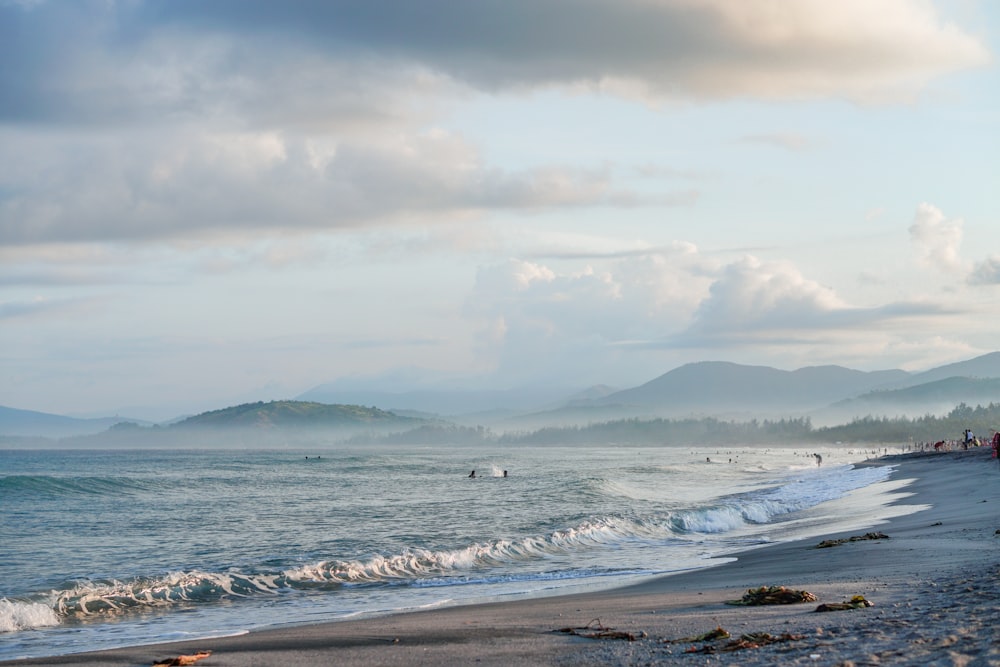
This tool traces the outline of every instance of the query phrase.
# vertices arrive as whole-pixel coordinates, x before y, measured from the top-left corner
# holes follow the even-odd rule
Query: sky
[[[1000,349],[1000,3],[984,0],[614,0],[285,0],[0,0],[0,405],[70,415],[191,412],[247,401],[292,398],[322,383],[381,389],[636,386],[688,362],[717,360],[787,369],[832,363],[860,370],[922,370]]]

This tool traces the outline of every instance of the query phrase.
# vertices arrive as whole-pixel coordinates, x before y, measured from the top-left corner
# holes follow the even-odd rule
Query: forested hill
[[[366,426],[381,426],[418,427],[424,420],[400,416],[393,413],[372,407],[299,401],[271,401],[242,404],[193,416],[176,423],[169,428],[176,429],[203,428],[332,428]]]

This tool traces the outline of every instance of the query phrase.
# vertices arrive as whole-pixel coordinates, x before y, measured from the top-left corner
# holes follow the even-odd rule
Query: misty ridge
[[[561,394],[550,388],[482,392],[466,391],[353,392],[341,382],[318,386],[291,400],[246,403],[160,423],[117,417],[81,419],[0,406],[0,447],[77,448],[314,448],[334,445],[401,444],[433,445],[450,444],[757,444],[855,442],[924,442],[957,438],[966,427],[983,436],[1000,426],[1000,351],[915,374],[899,370],[864,372],[837,366],[806,367],[792,371],[724,362],[700,362],[683,365],[639,386],[619,390],[603,385]]]

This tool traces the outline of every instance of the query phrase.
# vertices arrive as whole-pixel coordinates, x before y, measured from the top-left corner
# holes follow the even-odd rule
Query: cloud
[[[466,316],[479,323],[480,354],[496,368],[497,378],[511,385],[547,375],[567,381],[592,382],[601,378],[642,377],[645,362],[630,357],[620,343],[637,339],[646,340],[687,320],[708,288],[710,267],[714,265],[688,243],[649,250],[642,254],[627,252],[592,257],[600,266],[586,265],[574,271],[560,271],[539,261],[515,259],[481,268],[465,307]]]
[[[958,253],[963,235],[963,219],[947,219],[941,210],[928,203],[922,203],[918,206],[913,222],[909,228],[910,235],[919,261],[924,266],[948,273],[966,271]]]
[[[512,384],[542,377],[608,382],[624,375],[632,379],[652,376],[649,364],[675,357],[682,360],[691,349],[720,350],[729,358],[769,360],[780,365],[814,363],[821,358],[844,364],[837,351],[861,359],[877,358],[882,350],[925,344],[922,334],[928,322],[965,314],[960,307],[920,301],[899,301],[861,307],[847,302],[832,289],[806,277],[794,264],[786,261],[764,261],[749,255],[724,264],[705,256],[689,244],[678,243],[670,247],[650,249],[644,254],[628,251],[583,257],[598,264],[571,272],[561,271],[539,260],[514,259],[481,268],[465,307],[466,315],[479,323],[480,354],[496,367],[496,379]]]
[[[558,0],[485,0],[462,3],[439,0],[405,3],[375,0],[361,4],[342,2],[300,2],[293,5],[231,0],[211,4],[178,1],[144,4],[136,17],[145,24],[153,13],[186,28],[202,28],[206,33],[303,40],[332,57],[342,58],[347,53],[414,63],[485,90],[583,84],[601,87],[636,86],[655,96],[729,97],[746,95],[781,98],[838,95],[859,98],[879,97],[916,90],[934,76],[989,61],[988,51],[976,39],[940,19],[929,4],[908,0],[887,0],[875,6],[863,0],[782,2],[775,0],[663,0],[581,1],[569,3]]]
[[[755,97],[779,99],[837,96],[866,101],[909,98],[936,76],[989,62],[989,51],[974,37],[940,18],[929,3],[907,0],[864,1],[692,0],[577,0],[481,0],[474,2],[424,0],[420,2],[317,0],[277,3],[266,0],[142,0],[128,3],[51,2],[28,5],[0,5],[0,103],[0,120],[33,124],[49,122],[118,124],[133,119],[235,116],[254,123],[324,125],[400,113],[398,89],[434,88],[454,81],[481,91],[525,90],[557,86],[578,86],[663,99]]]
[[[975,38],[944,22],[929,5],[906,0],[825,2],[646,0],[599,1],[511,0],[388,2],[221,0],[209,3],[174,0],[95,2],[0,3],[0,154],[0,245],[196,237],[230,230],[325,229],[461,219],[501,210],[535,211],[578,206],[691,206],[700,198],[697,189],[634,192],[615,187],[611,169],[548,164],[513,171],[491,168],[464,138],[435,129],[433,121],[470,91],[501,92],[578,87],[662,99],[851,97],[856,99],[913,93],[937,75],[985,63],[989,54]],[[794,135],[758,135],[751,139],[801,149],[803,139]]]
[[[996,255],[991,255],[985,260],[976,264],[973,268],[968,277],[968,283],[975,285],[993,285],[1000,284],[1000,256]]]
[[[344,139],[327,151],[319,151],[305,138],[272,132],[203,132],[191,128],[151,135],[130,132],[118,137],[83,137],[56,143],[39,136],[22,136],[0,143],[9,159],[0,168],[0,183],[6,183],[8,193],[0,198],[0,244],[12,244],[181,238],[234,229],[247,233],[265,229],[335,229],[381,223],[442,221],[500,210],[538,211],[556,207],[636,205],[646,198],[614,187],[610,171],[551,165],[514,173],[486,166],[475,151],[459,137],[438,131],[394,136],[390,140],[359,142]]]
[[[867,308],[851,306],[838,296],[833,290],[805,277],[795,266],[787,262],[763,262],[751,255],[727,265],[710,287],[708,295],[700,304],[689,326],[678,335],[665,337],[663,346],[696,347],[712,347],[736,344],[753,345],[767,345],[811,342],[834,333],[855,330],[861,331],[888,321],[946,314],[950,311],[934,304],[914,302],[902,302]]]

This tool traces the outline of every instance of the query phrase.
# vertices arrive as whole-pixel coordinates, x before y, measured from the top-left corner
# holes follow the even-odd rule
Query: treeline
[[[927,415],[919,418],[865,416],[843,425],[815,428],[808,417],[773,420],[727,421],[709,417],[698,419],[622,419],[580,426],[546,427],[534,431],[512,432],[497,435],[481,427],[428,427],[378,438],[379,441],[406,442],[443,443],[462,443],[489,442],[499,444],[634,444],[638,445],[739,444],[780,444],[849,442],[854,443],[918,443],[960,439],[965,429],[969,427],[978,436],[988,438],[1000,427],[1000,403],[971,407],[963,403],[944,416]]]
[[[1000,404],[996,403],[973,408],[963,403],[944,416],[927,415],[919,418],[865,416],[839,426],[814,427],[809,417],[770,420],[728,421],[716,418],[656,419],[629,418],[577,426],[547,427],[532,431],[509,432],[498,434],[483,426],[472,427],[440,422],[388,433],[366,432],[342,439],[344,444],[485,444],[590,445],[594,444],[679,445],[704,444],[713,445],[835,443],[918,443],[960,439],[966,428],[972,429],[977,436],[989,438],[1000,425]]]
[[[684,444],[699,443],[712,444],[745,443],[750,444],[800,441],[813,430],[810,419],[806,418],[741,422],[720,420],[713,418],[670,420],[666,419],[643,420],[635,418],[612,421],[584,426],[546,427],[533,432],[507,433],[496,438],[500,443],[521,444]]]
[[[855,419],[848,424],[818,429],[813,433],[813,441],[830,442],[834,441],[857,442],[935,442],[941,440],[959,440],[967,427],[980,437],[989,438],[1000,426],[1000,404],[992,402],[986,406],[971,407],[962,402],[945,416],[939,417],[928,415],[917,418],[905,418],[867,417]]]

